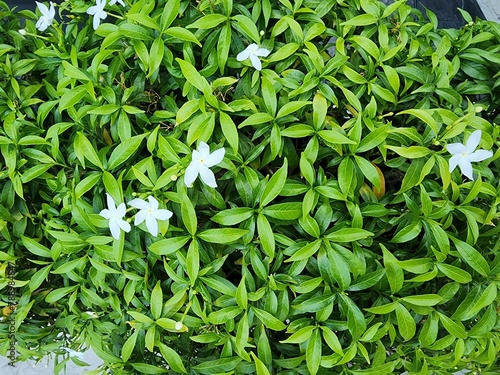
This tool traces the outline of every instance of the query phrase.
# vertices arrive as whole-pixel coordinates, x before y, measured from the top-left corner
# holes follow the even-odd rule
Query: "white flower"
[[[96,0],[96,5],[92,6],[87,9],[87,14],[95,16],[93,18],[93,27],[95,31],[98,27],[99,27],[101,19],[103,20],[107,17],[107,13],[103,10],[106,4],[106,0]]]
[[[123,6],[125,6],[125,3],[121,0],[110,0],[109,5],[111,6],[115,4],[117,2]]]
[[[136,214],[134,223],[136,226],[140,224],[144,221],[146,222],[146,226],[148,230],[155,238],[158,234],[158,225],[157,220],[168,220],[172,216],[172,212],[166,209],[158,209],[159,203],[153,196],[149,196],[148,199],[149,203],[142,199],[137,198],[132,200],[128,204],[135,208],[140,209],[140,211]]]
[[[81,361],[85,361],[84,354],[80,352],[78,352],[70,348],[64,347],[60,348],[63,349],[67,351],[70,357],[75,357]]]
[[[132,229],[129,223],[123,219],[126,213],[126,208],[125,203],[121,203],[118,207],[116,207],[114,199],[106,192],[108,209],[103,209],[99,214],[99,215],[109,220],[109,226],[111,233],[114,238],[118,240],[120,237],[120,229],[125,230],[123,231],[128,232]]]
[[[201,142],[197,150],[193,150],[191,162],[187,168],[184,177],[184,181],[186,186],[190,187],[199,175],[204,183],[211,187],[215,188],[217,186],[214,174],[209,168],[219,164],[222,160],[225,154],[225,150],[224,148],[217,150],[210,154],[209,146],[205,142]]]
[[[98,318],[98,314],[92,311],[86,311],[85,313],[91,318],[93,319]]]
[[[453,155],[449,161],[449,171],[452,172],[458,164],[463,175],[464,175],[473,181],[473,171],[471,162],[477,162],[485,160],[493,155],[492,151],[484,150],[479,150],[475,151],[476,147],[478,146],[481,139],[481,130],[475,130],[469,137],[465,145],[460,143],[453,143],[446,146],[447,151]]]
[[[178,321],[175,324],[175,329],[178,330],[178,331],[183,329],[184,325],[182,322]]]
[[[256,70],[260,71],[262,67],[259,57],[267,57],[270,53],[270,51],[264,48],[259,48],[257,44],[252,43],[243,51],[238,54],[236,58],[239,62],[250,58],[252,65]]]
[[[52,23],[54,19],[55,15],[55,10],[54,5],[51,1],[50,6],[50,10],[45,4],[38,2],[36,2],[37,6],[39,10],[42,14],[38,20],[36,24],[36,28],[40,31],[45,31]]]
[[[20,29],[18,32],[22,35],[24,36],[28,34],[27,33],[25,29]]]

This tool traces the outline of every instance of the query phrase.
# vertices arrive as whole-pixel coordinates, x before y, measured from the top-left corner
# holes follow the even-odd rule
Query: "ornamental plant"
[[[0,122],[0,283],[2,310],[0,353],[7,356],[14,341],[18,361],[53,355],[59,373],[69,360],[83,365],[85,349],[92,348],[105,363],[93,374],[449,374],[462,369],[485,374],[499,373],[500,193],[500,24],[464,16],[467,23],[462,29],[441,29],[433,12],[424,15],[399,0],[388,6],[374,0],[200,0],[68,0],[58,3],[40,2],[35,12],[11,10],[0,1]]]

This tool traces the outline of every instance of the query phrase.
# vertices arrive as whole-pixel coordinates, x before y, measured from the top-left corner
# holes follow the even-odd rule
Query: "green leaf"
[[[350,332],[354,339],[356,339],[362,336],[366,330],[366,321],[364,315],[357,305],[356,305],[352,299],[343,294],[340,294],[340,298],[346,306],[347,312],[347,322],[348,328]]]
[[[406,114],[411,115],[416,117],[428,125],[434,133],[436,135],[439,133],[437,123],[435,119],[433,118],[431,110],[421,109],[410,109],[399,112],[395,115],[402,115]]]
[[[196,234],[197,228],[197,218],[195,210],[193,205],[190,199],[186,193],[181,193],[181,211],[182,215],[181,218],[185,226],[189,233],[193,236]]]
[[[268,369],[262,361],[252,352],[250,352],[251,355],[254,361],[256,369],[256,375],[270,375],[270,373]]]
[[[177,352],[171,348],[167,346],[160,341],[158,344],[161,353],[164,359],[165,359],[172,370],[178,373],[186,374],[187,371],[183,363],[181,358]]]
[[[165,372],[165,368],[143,363],[131,363],[132,366],[138,373],[143,374],[164,374]]]
[[[311,257],[320,249],[322,243],[322,239],[316,239],[315,241],[308,243],[295,252],[291,257],[285,260],[285,262],[290,262],[299,261],[310,258]]]
[[[163,60],[165,47],[163,39],[161,37],[157,37],[152,44],[151,49],[149,54],[148,69],[148,73],[146,77],[147,78],[151,77],[157,70],[160,66]]]
[[[401,298],[401,300],[418,306],[434,306],[438,304],[443,300],[442,296],[435,294],[424,294],[422,295],[418,295],[408,296]]]
[[[132,13],[128,12],[126,16],[127,18],[140,24],[146,27],[147,28],[151,28],[159,31],[159,25],[150,17],[144,14],[140,13]]]
[[[280,220],[295,220],[299,218],[302,214],[302,202],[287,202],[285,203],[280,203],[265,207],[261,212],[268,217]]]
[[[338,131],[334,130],[321,130],[317,132],[318,136],[324,140],[325,141],[332,144],[356,144],[356,142],[350,139]]]
[[[175,41],[179,40],[181,41],[194,43],[201,47],[202,47],[201,43],[199,41],[193,33],[192,33],[188,30],[181,27],[170,27],[164,31],[164,34],[168,35],[174,38]]]
[[[452,265],[447,264],[443,263],[437,263],[436,265],[439,270],[440,271],[446,276],[452,280],[461,283],[466,284],[472,281],[472,278],[470,274],[466,271]]]
[[[128,338],[123,345],[121,351],[121,356],[123,361],[126,362],[128,361],[135,347],[135,346],[139,332],[139,330],[135,330],[135,332],[130,336]]]
[[[152,37],[149,32],[148,29],[138,25],[127,23],[122,23],[119,27],[119,32],[124,36],[129,38],[138,40],[142,41],[146,40],[150,40],[153,38]]]
[[[260,208],[267,206],[273,199],[277,197],[282,190],[285,184],[287,176],[288,168],[288,163],[285,157],[282,167],[276,171],[267,183],[265,188],[260,198]]]
[[[239,284],[236,290],[235,298],[237,303],[239,307],[246,310],[248,307],[248,297],[245,282],[245,276],[244,273]],[[245,315],[244,319],[248,318]]]
[[[382,278],[385,274],[385,270],[380,268],[379,270],[365,274],[354,280],[354,282],[346,289],[349,291],[357,291],[364,290],[370,288],[378,283]]]
[[[191,367],[193,369],[202,374],[212,375],[214,374],[225,373],[230,372],[235,369],[238,364],[243,360],[238,357],[225,357],[227,358],[222,358],[215,360],[205,361],[195,366]]]
[[[29,281],[29,287],[31,294],[34,291],[46,280],[50,270],[52,267],[51,263],[50,265],[44,267],[40,269],[36,272],[31,277]]]
[[[21,235],[21,239],[22,243],[31,254],[37,255],[42,257],[51,258],[51,253],[49,249],[43,245],[34,240],[23,235]]]
[[[488,263],[481,253],[476,250],[470,245],[454,237],[450,236],[450,237],[461,256],[465,261],[468,264],[475,270],[483,276],[488,276],[490,272],[490,268]]]
[[[330,241],[338,243],[348,243],[364,239],[374,235],[372,232],[363,229],[357,228],[342,228],[330,233],[326,236]]]
[[[399,155],[409,159],[420,158],[425,156],[432,152],[429,148],[421,146],[416,146],[402,147],[387,145],[385,147],[395,152]]]
[[[384,245],[380,244],[383,251],[383,255],[384,263],[386,271],[386,276],[388,280],[390,287],[392,295],[396,293],[402,288],[404,281],[404,273],[396,258],[388,251]]]
[[[151,312],[153,316],[154,319],[158,319],[161,317],[163,302],[163,292],[161,287],[161,283],[162,282],[158,281],[157,282],[151,293],[150,304]]]
[[[230,116],[225,113],[221,111],[219,114],[220,122],[223,134],[235,153],[239,152],[238,151],[238,147],[239,143],[238,132],[236,126]]]
[[[374,16],[370,14],[362,14],[357,16],[351,18],[350,17],[348,21],[341,23],[341,26],[366,26],[374,24],[379,20]]]
[[[396,243],[402,243],[407,242],[413,239],[419,235],[422,229],[422,225],[421,221],[417,219],[417,220],[412,222],[407,225],[402,227],[389,242]]]
[[[257,217],[257,231],[259,235],[261,247],[264,253],[272,260],[274,259],[275,251],[275,241],[274,234],[272,230],[271,226],[268,220],[264,215],[260,213]]]
[[[331,329],[326,326],[320,326],[321,329],[323,333],[322,335],[325,341],[330,348],[331,349],[336,353],[344,357],[344,353],[342,349],[342,346],[337,336]]]
[[[229,226],[238,224],[243,221],[248,219],[253,216],[254,209],[246,207],[239,207],[230,209],[220,211],[210,219],[219,224]]]
[[[226,228],[218,228],[214,229],[208,229],[198,233],[197,238],[210,243],[228,244],[236,241],[248,233],[248,229]]]
[[[77,103],[81,102],[87,93],[87,90],[85,86],[77,86],[64,92],[59,101],[59,111],[61,112],[65,110],[72,107]]]
[[[176,60],[180,66],[182,71],[183,75],[189,83],[195,87],[200,91],[204,93],[206,91],[211,91],[210,87],[207,81],[198,71],[195,67],[188,62],[183,60],[177,57]]]
[[[380,52],[378,46],[377,48],[377,44],[370,39],[366,37],[358,35],[353,36],[348,39],[358,45],[367,52],[377,61],[380,57]]]
[[[162,15],[161,16],[160,21],[161,31],[165,31],[179,15],[180,5],[180,0],[168,0],[163,9]]]
[[[229,18],[224,15],[220,14],[208,14],[196,19],[196,21],[191,24],[186,26],[187,28],[200,29],[210,29],[216,27],[220,24],[228,20],[228,19]]]
[[[74,146],[75,153],[78,158],[85,168],[84,158],[90,161],[94,165],[103,170],[103,167],[101,161],[94,148],[88,139],[82,133],[78,132],[75,137]]]
[[[321,337],[318,329],[316,328],[313,332],[310,338],[306,348],[306,359],[307,367],[311,375],[315,375],[318,371],[321,362],[322,346]]]
[[[444,328],[452,335],[458,338],[465,339],[467,338],[467,334],[462,324],[456,322],[444,314],[440,313],[437,314],[439,314],[439,318]]]
[[[249,18],[243,15],[237,15],[232,18],[238,21],[238,25],[241,29],[249,38],[253,40],[254,43],[260,44],[260,37],[259,32],[254,22]]]
[[[191,287],[193,287],[198,277],[200,266],[200,258],[198,244],[196,240],[193,240],[190,244],[187,252],[186,261],[186,268],[187,274],[189,278]]]
[[[382,315],[388,314],[389,313],[395,310],[398,303],[399,302],[393,302],[386,304],[369,308],[365,308],[365,310],[373,314]]]
[[[112,170],[116,168],[130,159],[132,155],[137,151],[142,141],[147,134],[141,134],[126,140],[118,145],[113,151],[109,159],[108,169]]]
[[[304,342],[308,340],[311,336],[313,332],[316,328],[315,326],[307,326],[300,329],[285,340],[280,341],[280,343],[287,344],[299,344]]]
[[[373,164],[368,161],[368,160],[357,155],[354,155],[354,159],[359,168],[363,174],[376,188],[380,189],[381,182],[380,180],[380,176],[377,170]]]
[[[78,285],[68,287],[64,287],[52,290],[45,298],[45,301],[50,304],[58,302],[65,296],[70,293],[74,291],[78,288]]]
[[[230,306],[213,312],[209,314],[208,319],[211,323],[216,324],[223,324],[227,321],[234,318],[244,311],[241,307],[237,306]]]
[[[307,105],[312,103],[309,101],[291,101],[287,103],[280,107],[276,116],[276,119],[289,115],[297,111]]]
[[[286,325],[274,316],[268,312],[264,310],[262,310],[252,306],[252,309],[258,319],[269,329],[271,329],[275,331],[281,331],[285,329],[286,329]]]
[[[405,307],[401,304],[396,304],[396,315],[398,327],[400,333],[404,340],[407,341],[414,337],[416,332],[416,325],[415,321],[413,317]]]
[[[53,166],[52,164],[40,164],[32,167],[23,172],[21,176],[21,182],[24,184],[40,176]]]

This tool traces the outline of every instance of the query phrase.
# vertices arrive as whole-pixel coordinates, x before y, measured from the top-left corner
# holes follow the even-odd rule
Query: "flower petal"
[[[198,151],[201,159],[205,162],[206,159],[209,158],[210,153],[210,149],[207,143],[201,141],[198,147]]]
[[[460,161],[463,157],[462,154],[454,154],[449,160],[449,172],[451,173],[456,168]]]
[[[159,204],[159,203],[154,196],[148,196],[148,199],[150,207],[151,210],[154,211],[158,210]]]
[[[162,220],[167,220],[173,216],[173,213],[170,211],[166,209],[161,209],[154,211],[152,215],[155,219]]]
[[[461,158],[458,164],[463,175],[467,177],[471,180],[474,180],[473,176],[473,172],[472,165],[467,159],[468,158]]]
[[[158,235],[158,224],[155,218],[151,215],[147,215],[146,220],[146,227],[147,227],[149,232],[155,237]]]
[[[190,187],[194,182],[198,176],[200,163],[199,162],[195,160],[196,161],[192,161],[186,169],[184,176],[184,182],[187,187]]]
[[[100,20],[98,16],[96,15],[94,15],[93,22],[93,29],[96,30],[98,29],[96,28],[98,28],[100,24]]]
[[[254,54],[257,56],[266,57],[270,54],[270,51],[264,48],[260,48],[256,50]]]
[[[116,215],[120,217],[121,219],[126,213],[126,207],[125,203],[122,202],[117,208],[116,211]]]
[[[492,151],[484,150],[478,150],[467,156],[467,159],[471,162],[479,162],[489,158],[493,156],[493,152]]]
[[[55,16],[55,10],[54,5],[51,1],[50,3],[49,16],[51,19],[52,21]]]
[[[215,176],[213,172],[207,167],[205,165],[201,165],[199,169],[199,173],[202,180],[205,184],[209,186],[214,188],[218,186],[215,180]]]
[[[45,4],[35,1],[37,6],[37,7],[44,17],[45,16],[49,16],[49,10]]]
[[[239,53],[236,57],[236,58],[238,61],[242,61],[248,59],[250,56],[250,46],[248,46],[245,50]]]
[[[111,211],[115,211],[116,210],[116,206],[115,202],[113,198],[110,194],[106,193],[107,202],[107,206]]]
[[[136,198],[127,203],[130,206],[139,209],[146,209],[146,210],[150,208],[150,204],[144,200],[139,198]]]
[[[123,220],[118,220],[117,223],[120,228],[126,232],[130,232],[131,228],[131,226],[127,221]]]
[[[220,163],[223,159],[225,154],[225,150],[226,149],[222,148],[215,151],[211,154],[205,159],[204,158],[204,163],[207,167],[211,167],[216,165]]]
[[[134,224],[134,225],[138,226],[139,225],[145,220],[148,215],[146,214],[148,213],[147,210],[141,210],[135,215]]]
[[[94,15],[98,12],[99,8],[96,6],[92,6],[87,9],[86,13],[90,15]]]
[[[262,65],[260,60],[256,55],[252,54],[251,56],[250,54],[250,59],[253,67],[257,70],[260,71],[262,69]]]
[[[111,233],[113,237],[114,238],[118,240],[120,239],[120,227],[118,223],[115,219],[111,219],[109,222],[109,226]]]
[[[104,209],[100,211],[99,215],[103,217],[104,218],[109,220],[113,215],[111,211],[108,209]]]
[[[458,154],[462,154],[466,152],[466,148],[463,144],[459,143],[453,143],[445,146],[448,152],[454,155]]]
[[[481,130],[475,130],[469,137],[465,145],[467,155],[472,154],[479,144],[479,143],[481,139],[481,134],[482,134]]]

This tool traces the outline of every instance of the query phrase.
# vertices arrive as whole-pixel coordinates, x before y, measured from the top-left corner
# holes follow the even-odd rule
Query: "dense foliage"
[[[468,23],[463,29],[440,29],[432,12],[425,17],[400,0],[389,6],[374,0],[163,0],[113,1],[67,0],[55,6],[55,21],[47,4],[37,10],[14,13],[0,1],[0,152],[0,286],[3,306],[8,306],[8,263],[15,267],[16,312],[3,309],[0,343],[3,356],[9,351],[8,322],[14,316],[19,361],[55,353],[59,372],[69,360],[82,363],[78,352],[91,347],[106,364],[96,373],[272,374],[449,374],[460,369],[499,374],[500,333],[498,288],[500,281],[500,151],[500,25],[464,16]]]

